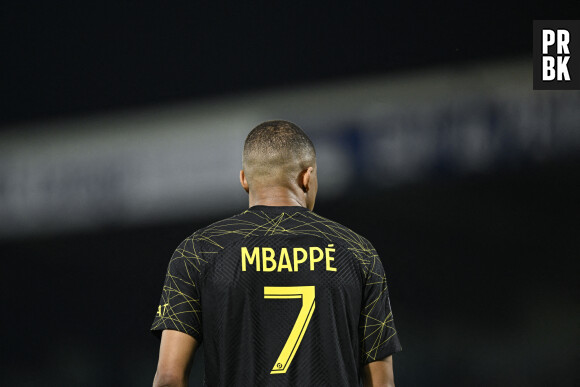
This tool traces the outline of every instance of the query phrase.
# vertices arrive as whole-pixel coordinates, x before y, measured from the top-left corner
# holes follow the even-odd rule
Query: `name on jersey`
[[[242,271],[247,271],[248,266],[252,268],[256,271],[271,272],[276,271],[280,272],[284,270],[291,272],[296,272],[300,269],[314,271],[316,267],[325,268],[326,271],[336,271],[337,269],[332,266],[334,259],[333,254],[335,251],[333,244],[329,244],[327,248],[313,247],[303,248],[299,247],[291,248],[282,248],[278,251],[269,247],[254,247],[251,251],[246,247],[241,247],[241,255]],[[320,262],[325,261],[325,266]]]

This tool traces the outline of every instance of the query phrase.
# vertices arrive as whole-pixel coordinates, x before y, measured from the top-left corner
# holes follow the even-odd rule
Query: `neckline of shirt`
[[[306,212],[310,210],[305,207],[299,206],[276,206],[258,205],[254,205],[247,210],[251,211],[255,211],[272,212],[279,213],[300,212]]]

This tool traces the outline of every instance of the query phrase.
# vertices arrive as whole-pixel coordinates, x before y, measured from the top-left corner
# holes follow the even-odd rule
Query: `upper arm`
[[[201,317],[201,300],[200,289],[201,283],[200,274],[203,261],[201,253],[192,236],[184,240],[174,252],[169,263],[159,306],[151,328],[153,332],[161,336],[158,365],[154,381],[155,387],[186,386],[193,358],[196,350],[202,340]]]
[[[201,247],[195,239],[195,234],[182,242],[174,252],[169,263],[162,291],[161,297],[151,329],[159,337],[161,330],[174,330],[182,332],[194,337],[198,342],[202,342],[202,325],[201,288],[202,284],[201,275],[205,261]]]
[[[186,386],[194,355],[199,344],[197,340],[191,336],[185,333],[173,330],[164,330],[162,333],[160,347],[158,364],[154,382],[154,386]]]
[[[383,359],[366,364],[363,368],[363,381],[365,387],[394,387],[394,378],[392,362],[392,355],[391,355]]]
[[[375,250],[371,247],[368,259],[365,263],[365,275],[359,326],[359,335],[361,342],[361,360],[362,364],[373,362],[380,359],[384,359],[393,354],[400,351],[401,347],[395,325],[389,297],[386,276],[381,260]]]

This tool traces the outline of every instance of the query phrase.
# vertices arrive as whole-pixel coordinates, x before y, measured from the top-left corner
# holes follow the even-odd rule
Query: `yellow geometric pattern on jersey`
[[[220,237],[234,234],[244,238],[251,237],[279,235],[310,236],[321,238],[337,243],[351,252],[358,261],[366,278],[365,287],[379,290],[362,308],[360,321],[362,361],[366,363],[375,360],[380,348],[396,335],[392,313],[380,318],[374,313],[375,309],[384,299],[387,293],[386,279],[379,256],[369,242],[363,237],[343,226],[310,211],[301,211],[293,213],[281,213],[274,216],[258,210],[247,210],[240,214],[218,222],[199,230],[183,241],[175,251],[170,261],[160,303],[152,330],[164,329],[172,326],[199,339],[201,335],[201,311],[200,298],[191,294],[200,295],[197,289],[201,268],[213,254],[218,254],[223,248],[219,242]],[[254,221],[242,216],[249,212],[256,217]],[[206,246],[206,250],[200,250],[201,246]]]

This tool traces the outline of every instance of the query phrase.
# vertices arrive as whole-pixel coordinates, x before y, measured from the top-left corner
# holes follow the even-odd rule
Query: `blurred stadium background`
[[[4,334],[2,339],[1,384],[15,386],[150,386],[156,366],[158,341],[147,332],[155,313],[169,257],[178,243],[197,228],[246,208],[248,199],[238,184],[242,144],[247,132],[261,121],[280,118],[297,122],[313,139],[318,151],[320,191],[315,211],[351,227],[372,241],[385,263],[396,321],[404,351],[393,360],[398,386],[580,386],[576,368],[580,357],[578,264],[580,252],[580,92],[532,91],[532,19],[579,19],[578,2],[563,3],[558,9],[532,1],[524,11],[514,0],[468,6],[454,0],[445,6],[420,0],[406,5],[295,5],[284,7],[233,4],[157,5],[149,1],[108,6],[79,3],[31,8],[28,4],[3,5],[0,21],[2,32],[2,91],[0,143],[0,244]],[[200,386],[203,356],[197,356],[190,386]]]

